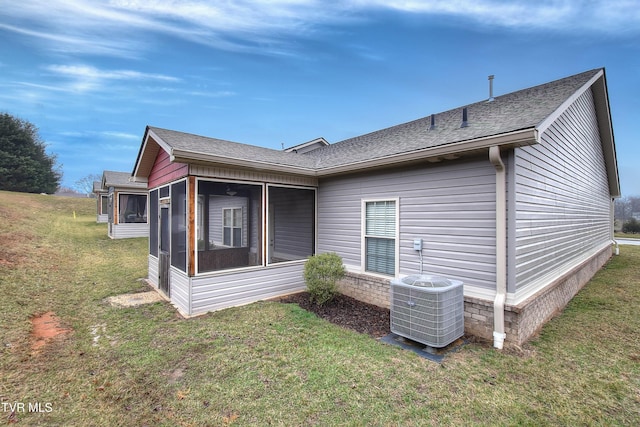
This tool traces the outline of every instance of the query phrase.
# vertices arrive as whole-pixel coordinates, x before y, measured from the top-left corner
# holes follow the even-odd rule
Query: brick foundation
[[[509,304],[505,308],[505,320],[506,344],[520,345],[532,338],[546,322],[559,313],[577,293],[610,258],[612,254],[612,247],[607,247],[590,259],[582,263],[523,302],[515,306]],[[348,273],[338,285],[340,292],[355,299],[382,307],[389,308],[390,285],[389,280],[353,273]],[[493,301],[469,297],[465,297],[464,307],[465,325],[465,334],[493,341]]]
[[[390,284],[389,280],[370,276],[353,273],[347,273],[345,277],[338,284],[338,290],[343,294],[364,302],[386,308],[390,308],[389,296],[390,298]]]

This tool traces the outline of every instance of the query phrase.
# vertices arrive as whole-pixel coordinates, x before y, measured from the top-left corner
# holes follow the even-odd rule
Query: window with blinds
[[[365,271],[373,272],[395,276],[396,254],[396,201],[373,201],[365,203]]]

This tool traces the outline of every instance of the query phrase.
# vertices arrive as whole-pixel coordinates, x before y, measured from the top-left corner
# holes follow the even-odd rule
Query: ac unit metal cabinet
[[[391,280],[390,328],[391,332],[420,343],[437,348],[444,347],[464,335],[464,305],[463,282],[437,276],[419,275]]]

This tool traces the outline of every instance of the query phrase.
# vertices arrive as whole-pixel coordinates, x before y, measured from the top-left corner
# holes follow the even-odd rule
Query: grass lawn
[[[628,233],[616,232],[615,234],[615,238],[621,238],[636,239],[640,239],[640,234],[634,233]]]
[[[112,426],[347,425],[412,426],[435,425],[640,425],[640,247],[623,246],[620,253],[574,299],[562,314],[548,323],[538,337],[522,348],[498,351],[481,344],[468,344],[439,364],[324,321],[292,304],[262,302],[183,320],[166,301],[133,308],[113,308],[104,302],[106,297],[149,289],[141,280],[147,273],[147,239],[109,240],[105,224],[95,224],[95,200],[0,192],[0,315],[3,321],[0,330],[0,423],[36,426]],[[37,351],[32,350],[32,316],[53,311],[68,331]]]

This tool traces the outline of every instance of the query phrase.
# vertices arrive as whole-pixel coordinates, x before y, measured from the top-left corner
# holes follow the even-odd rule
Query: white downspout
[[[610,233],[612,242],[615,248],[614,251],[615,255],[619,255],[619,246],[618,242],[615,238],[615,198],[612,198],[611,201],[610,218],[611,228]]]
[[[501,350],[506,336],[505,330],[504,311],[506,296],[507,267],[506,262],[507,237],[506,234],[507,230],[506,207],[506,175],[505,166],[501,158],[499,146],[492,146],[489,150],[489,158],[496,170],[496,293],[494,301],[494,347]]]

